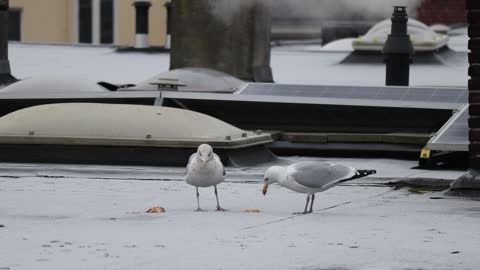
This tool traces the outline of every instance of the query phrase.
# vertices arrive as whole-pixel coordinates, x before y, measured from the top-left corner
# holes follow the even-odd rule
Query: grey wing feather
[[[301,162],[291,165],[292,169],[291,177],[297,182],[302,185],[311,188],[325,188],[330,187],[334,185],[343,180],[348,179],[352,177],[356,174],[356,170],[350,167],[343,165],[337,164],[333,164],[317,162],[305,161],[307,162]]]
[[[195,153],[191,155],[187,164],[185,172],[185,176],[187,174],[190,166],[192,162],[196,156],[196,153]]]
[[[216,160],[221,164],[223,172],[223,176],[227,176],[226,175],[225,167],[224,167],[222,162],[221,161],[220,157],[216,154],[214,152],[214,159]]]

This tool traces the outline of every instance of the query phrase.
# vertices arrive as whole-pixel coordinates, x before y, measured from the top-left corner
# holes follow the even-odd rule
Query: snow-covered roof
[[[28,45],[15,43],[10,45],[9,49],[12,72],[17,78],[36,77],[54,74],[61,78],[65,75],[82,77],[95,81],[105,81],[122,84],[137,83],[152,75],[168,69],[169,63],[168,54],[116,54],[112,48],[92,47]],[[362,64],[350,65],[338,65],[350,52],[319,52],[311,50],[304,50],[303,45],[291,50],[288,46],[272,47],[271,63],[272,71],[276,82],[286,84],[327,85],[344,85],[385,86],[385,67],[381,65]],[[414,63],[411,67],[410,86],[441,86],[466,88],[468,80],[468,56],[464,52],[463,59],[447,65],[418,65]],[[467,51],[468,35],[463,35],[455,47],[463,52]],[[42,63],[42,69],[38,68],[38,63]],[[51,54],[55,53],[56,58],[52,59]],[[92,59],[95,59],[95,65],[92,65]]]
[[[43,76],[33,77],[21,80],[4,88],[0,90],[1,93],[65,93],[88,92],[104,92],[108,91],[108,90],[98,85],[95,81],[86,79],[82,79],[71,77],[59,76],[55,76]]]
[[[355,39],[356,38],[344,38],[342,39],[335,40],[333,41],[328,43],[321,47],[321,51],[336,52],[348,52],[353,51],[353,49],[352,44]]]
[[[408,22],[407,29],[413,44],[415,51],[433,51],[448,45],[449,37],[445,35],[436,33],[426,25],[414,19],[409,19]],[[387,19],[374,25],[365,35],[355,39],[352,43],[354,50],[373,51],[381,51],[383,48],[388,37],[391,32],[391,19]]]

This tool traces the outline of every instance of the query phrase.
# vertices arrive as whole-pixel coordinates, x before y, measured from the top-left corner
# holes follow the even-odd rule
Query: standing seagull
[[[207,144],[203,144],[198,147],[197,152],[190,156],[186,169],[185,180],[187,183],[196,187],[197,205],[198,207],[196,211],[204,211],[200,208],[199,197],[198,187],[207,187],[214,186],[214,190],[217,202],[217,211],[227,211],[220,206],[218,198],[217,185],[224,181],[226,173],[222,163],[218,155],[215,154],[211,146]]]
[[[286,167],[274,166],[269,168],[266,172],[264,178],[264,183],[262,192],[265,196],[269,185],[276,182],[282,186],[294,191],[307,194],[307,200],[303,214],[312,213],[313,211],[313,205],[315,197],[315,193],[324,191],[340,183],[367,176],[371,174],[375,174],[376,170],[357,170],[351,167],[343,165],[309,161],[305,161],[292,164]],[[307,212],[307,208],[311,197],[310,209]]]

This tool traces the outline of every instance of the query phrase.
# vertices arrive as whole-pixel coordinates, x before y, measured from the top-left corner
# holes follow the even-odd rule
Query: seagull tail
[[[369,175],[376,174],[376,170],[357,170],[355,175],[350,178],[341,181],[339,182],[344,182],[352,180],[359,178],[365,177]]]
[[[376,170],[357,170],[357,172],[355,176],[352,178],[361,178],[369,175],[376,174]]]

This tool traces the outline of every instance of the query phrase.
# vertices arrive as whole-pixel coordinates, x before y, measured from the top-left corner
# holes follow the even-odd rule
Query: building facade
[[[9,27],[9,40],[28,43],[71,44],[113,45],[120,46],[131,46],[135,44],[135,9],[133,5],[134,0],[17,0],[10,0]],[[152,5],[150,9],[149,27],[150,29],[149,38],[151,46],[164,46],[166,41],[166,10],[164,6],[167,0],[150,0]]]

